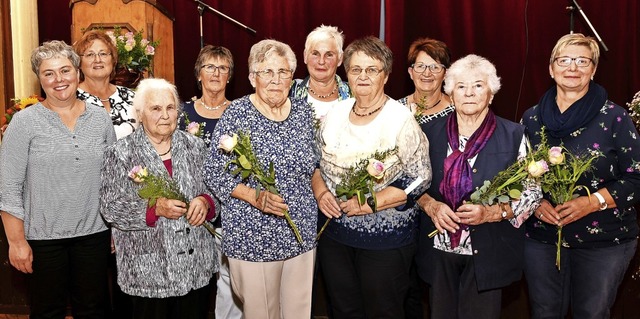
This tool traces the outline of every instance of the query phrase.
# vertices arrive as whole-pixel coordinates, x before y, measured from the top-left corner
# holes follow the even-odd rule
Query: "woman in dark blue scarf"
[[[636,193],[640,186],[640,141],[636,130],[626,110],[610,101],[604,88],[592,81],[598,65],[599,49],[596,40],[581,34],[571,34],[561,37],[552,51],[549,67],[550,76],[557,83],[543,95],[538,105],[526,111],[522,120],[532,145],[540,143],[540,131],[544,126],[550,146],[563,145],[571,154],[600,153],[591,171],[582,175],[576,184],[588,187],[589,192],[583,191],[571,200],[561,205],[551,202],[547,194],[535,214],[526,223],[527,239],[525,245],[525,268],[533,318],[564,318],[571,306],[572,318],[609,318],[611,307],[615,300],[617,289],[636,250],[638,230],[634,206],[640,198]],[[563,226],[560,271],[555,267],[557,226]]]

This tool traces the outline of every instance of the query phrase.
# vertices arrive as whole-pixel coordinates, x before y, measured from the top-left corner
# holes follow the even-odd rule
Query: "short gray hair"
[[[270,39],[266,39],[255,44],[251,47],[248,61],[249,73],[257,71],[255,68],[255,64],[261,63],[274,56],[284,57],[287,61],[291,70],[295,73],[297,61],[294,53],[290,46],[282,42]]]
[[[181,105],[179,97],[176,86],[172,84],[166,80],[161,78],[149,78],[141,80],[139,84],[136,89],[136,93],[132,102],[133,107],[137,114],[140,119],[143,111],[149,96],[155,94],[156,94],[160,91],[165,91],[170,92],[172,96],[179,113]]]
[[[343,54],[344,36],[341,30],[340,32],[337,27],[333,26],[329,26],[321,25],[309,33],[306,39],[304,51],[305,58],[313,45],[321,41],[328,40],[333,40],[338,50],[339,59],[340,57],[341,59]]]
[[[344,59],[344,67],[346,72],[349,73],[351,58],[356,52],[361,52],[369,57],[379,61],[383,63],[383,70],[387,75],[391,73],[393,58],[393,53],[383,41],[376,37],[372,36],[368,36],[363,38],[357,39],[350,43],[345,50]]]
[[[31,67],[33,72],[38,76],[40,66],[43,60],[59,57],[63,57],[68,59],[76,70],[79,70],[80,64],[80,57],[71,46],[60,40],[53,40],[51,41],[45,42],[40,46],[33,50],[31,56]]]
[[[493,95],[495,95],[499,90],[501,86],[500,79],[497,75],[496,67],[487,59],[478,55],[470,54],[454,62],[445,74],[444,83],[445,81],[444,90],[446,94],[451,95],[454,87],[457,81],[455,80],[460,76],[475,71],[487,76],[488,85]]]

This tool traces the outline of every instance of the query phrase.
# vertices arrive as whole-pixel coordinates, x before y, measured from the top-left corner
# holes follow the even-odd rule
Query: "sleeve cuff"
[[[152,207],[148,207],[146,213],[146,222],[147,226],[151,227],[155,227],[156,225],[156,223],[159,218],[156,214],[156,207],[155,205]]]
[[[215,219],[216,216],[215,211],[215,203],[211,196],[208,194],[202,194],[198,196],[203,196],[207,201],[209,204],[209,210],[206,216],[206,220],[212,221],[211,220]]]

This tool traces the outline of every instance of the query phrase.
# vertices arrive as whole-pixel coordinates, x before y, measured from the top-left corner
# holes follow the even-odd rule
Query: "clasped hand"
[[[199,226],[203,224],[206,219],[207,214],[209,210],[209,205],[207,200],[201,196],[197,196],[190,201],[188,210],[185,203],[179,200],[175,200],[164,198],[158,198],[156,205],[156,215],[171,219],[178,219],[184,215],[191,226]]]

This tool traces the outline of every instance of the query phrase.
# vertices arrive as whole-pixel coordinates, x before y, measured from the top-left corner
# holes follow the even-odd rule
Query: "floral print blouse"
[[[237,133],[241,130],[249,134],[254,153],[265,169],[269,168],[269,162],[273,163],[276,177],[276,185],[282,197],[289,208],[289,214],[299,229],[303,242],[299,244],[292,230],[285,219],[271,214],[266,214],[244,201],[230,195],[241,182],[252,188],[258,187],[254,181],[243,181],[240,176],[231,174],[236,165],[226,165],[236,157],[213,147],[204,168],[205,180],[210,189],[214,190],[222,205],[221,219],[224,231],[223,252],[230,258],[256,262],[267,262],[288,259],[302,254],[315,248],[315,239],[317,231],[317,204],[311,189],[311,177],[315,170],[318,160],[318,154],[315,149],[312,110],[304,100],[291,99],[291,108],[289,116],[284,121],[273,121],[267,118],[258,111],[247,95],[231,102],[213,131],[213,140],[218,141],[221,135]]]
[[[596,151],[601,155],[594,163],[593,170],[582,175],[576,184],[588,187],[591,193],[603,188],[607,189],[613,198],[617,207],[591,213],[576,221],[563,226],[563,246],[578,248],[607,247],[635,239],[639,232],[636,217],[636,211],[633,206],[640,200],[640,179],[640,139],[627,110],[607,100],[594,119],[565,137],[558,139],[548,136],[549,146],[563,145],[569,152],[576,153]],[[549,244],[556,242],[556,226],[545,223],[533,216],[527,222],[527,237]],[[541,123],[537,115],[536,105],[524,113],[522,121],[527,128],[527,133],[533,147],[540,143]],[[585,191],[579,191],[580,195],[586,195]]]
[[[135,93],[131,89],[121,86],[116,86],[116,91],[108,98],[111,106],[110,109],[110,115],[116,134],[118,140],[132,133],[139,126],[137,119],[135,110],[133,108],[132,103]],[[79,88],[77,90],[77,98],[83,101],[86,101],[104,108],[104,104],[99,98]]]

